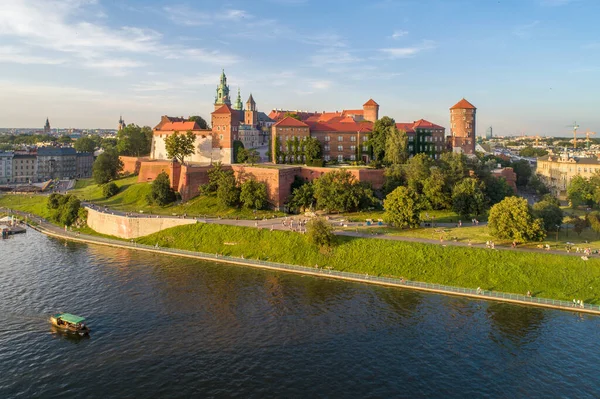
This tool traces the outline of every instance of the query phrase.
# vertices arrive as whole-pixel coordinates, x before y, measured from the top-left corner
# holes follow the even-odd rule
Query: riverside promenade
[[[89,244],[95,244],[142,251],[165,255],[176,256],[238,265],[291,273],[363,283],[421,291],[440,294],[467,297],[473,299],[479,299],[563,310],[582,313],[600,315],[600,305],[585,304],[581,306],[576,306],[572,302],[528,296],[516,294],[427,283],[407,280],[400,278],[373,276],[324,268],[302,266],[265,261],[258,259],[249,259],[237,257],[223,256],[216,254],[153,246],[144,245],[133,242],[95,236],[66,231],[55,225],[37,216],[17,211],[11,211],[16,214],[27,218],[34,223],[28,223],[29,227],[49,236],[61,239]]]

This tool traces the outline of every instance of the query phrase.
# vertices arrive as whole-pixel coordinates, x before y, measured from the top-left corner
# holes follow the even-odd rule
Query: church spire
[[[241,111],[242,109],[243,111],[243,106],[241,98],[240,90],[238,87],[238,92],[236,101],[233,107],[233,109]]]
[[[231,105],[229,94],[229,87],[227,84],[227,79],[223,68],[220,78],[220,82],[216,90],[215,105],[215,110],[224,104]]]

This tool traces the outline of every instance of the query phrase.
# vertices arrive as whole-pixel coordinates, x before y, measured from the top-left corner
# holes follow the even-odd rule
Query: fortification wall
[[[87,207],[88,212],[87,225],[98,233],[129,239],[145,236],[168,228],[190,224],[194,224],[197,222],[191,219],[144,217],[139,218],[120,216],[101,212]]]

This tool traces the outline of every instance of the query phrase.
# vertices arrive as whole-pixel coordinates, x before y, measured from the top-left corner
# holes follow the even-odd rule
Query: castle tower
[[[245,124],[254,126],[254,125],[258,123],[258,114],[256,108],[256,104],[252,96],[252,94],[251,93],[246,103],[245,119]]]
[[[122,117],[122,114],[118,122],[118,131],[119,131],[123,130],[126,126],[125,122]]]
[[[51,130],[50,123],[49,124],[49,120],[47,117],[44,127],[44,133],[49,134]]]
[[[219,109],[222,105],[226,104],[227,105],[231,105],[229,94],[229,87],[227,84],[227,79],[223,69],[220,78],[220,82],[216,90],[217,93],[215,99],[215,110]]]
[[[369,99],[364,105],[363,103],[363,115],[364,119],[371,122],[375,122],[378,118],[379,106],[373,99]]]
[[[461,152],[465,154],[475,154],[476,136],[476,107],[463,98],[456,104],[450,108],[451,124],[451,143],[453,152]]]

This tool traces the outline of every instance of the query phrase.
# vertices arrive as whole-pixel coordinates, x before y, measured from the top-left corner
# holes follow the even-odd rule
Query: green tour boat
[[[86,318],[67,313],[58,313],[50,316],[50,322],[56,327],[64,331],[78,334],[83,336],[89,334],[90,330],[88,326],[84,323]]]

